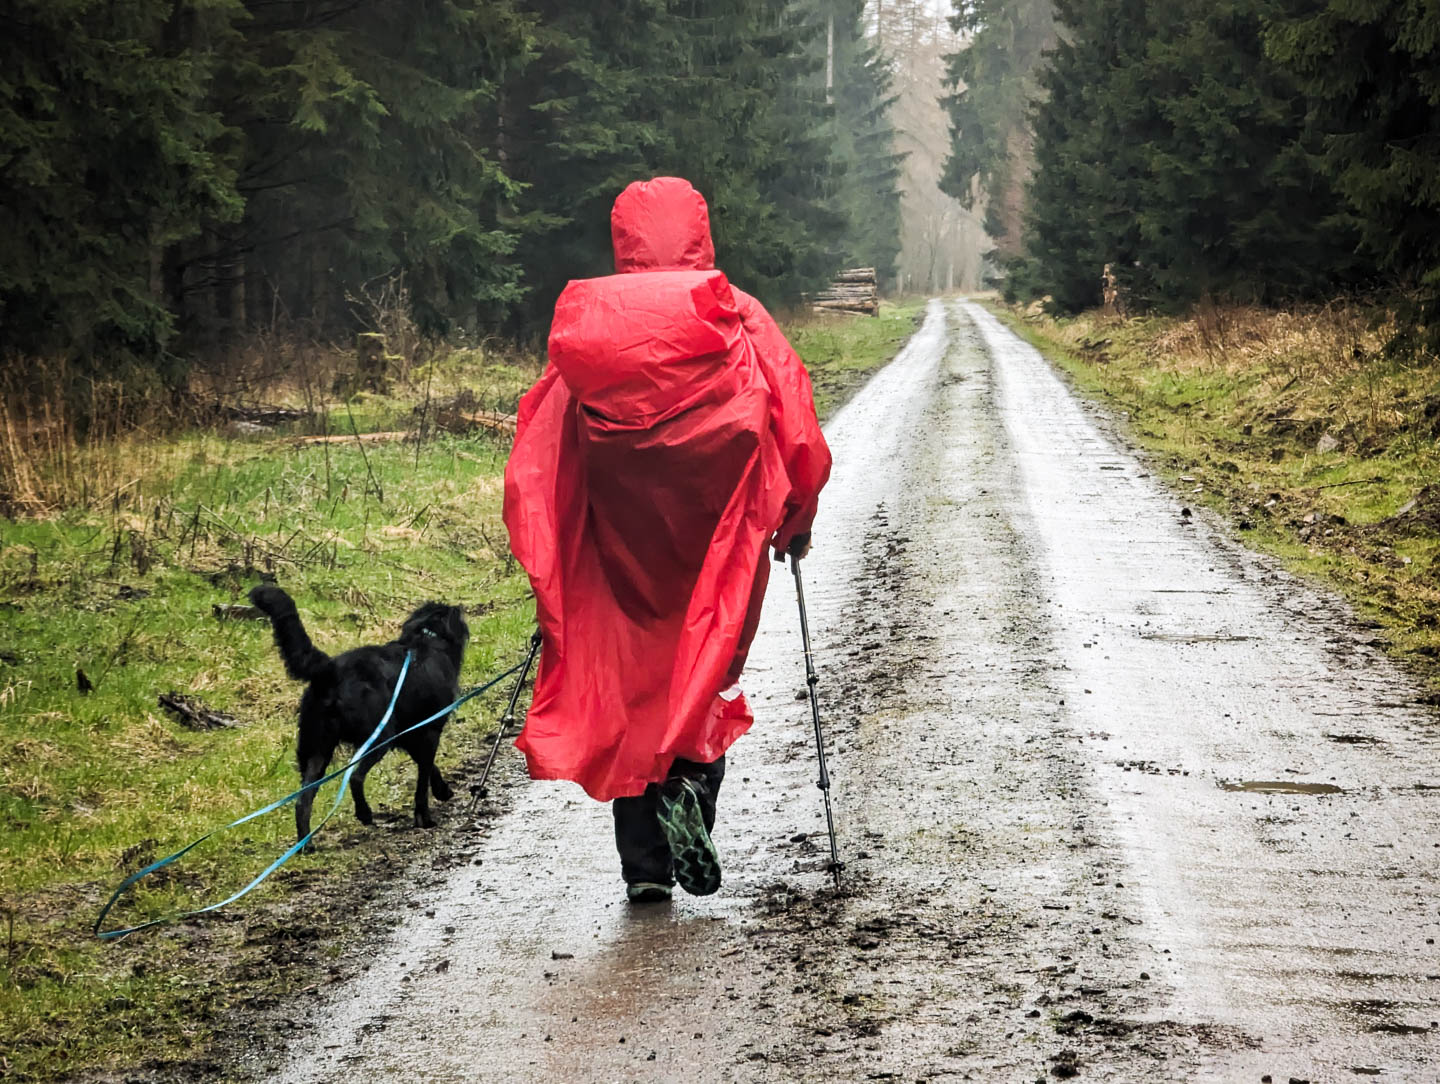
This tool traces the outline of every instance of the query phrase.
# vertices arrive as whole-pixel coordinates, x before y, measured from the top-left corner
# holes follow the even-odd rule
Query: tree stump
[[[356,363],[355,386],[382,393],[388,388],[388,368],[391,357],[386,348],[386,340],[384,334],[373,332],[365,332],[357,334],[356,345]]]

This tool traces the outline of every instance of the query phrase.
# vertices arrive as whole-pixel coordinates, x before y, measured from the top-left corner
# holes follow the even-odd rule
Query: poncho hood
[[[705,199],[687,180],[673,177],[658,177],[651,180],[633,182],[617,197],[612,210],[611,223],[615,268],[618,273],[663,270],[709,270],[714,268],[714,248],[711,236],[708,209]]]

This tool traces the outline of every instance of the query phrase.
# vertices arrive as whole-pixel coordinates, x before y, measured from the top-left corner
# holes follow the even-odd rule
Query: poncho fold
[[[727,690],[753,633],[768,547],[808,530],[831,461],[815,416],[808,375],[766,312],[714,268],[705,203],[686,182],[665,178],[630,186],[617,202],[612,221],[619,274],[569,283],[557,303],[549,341],[550,366],[520,404],[516,442],[506,470],[505,515],[512,548],[534,585],[543,643],[533,700],[518,744],[535,779],[572,779],[598,800],[633,795],[665,777],[675,757],[708,763],[722,755],[753,721],[744,699]]]

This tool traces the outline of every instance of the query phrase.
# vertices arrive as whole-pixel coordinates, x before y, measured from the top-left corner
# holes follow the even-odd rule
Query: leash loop
[[[525,664],[518,664],[486,683],[468,690],[448,706],[425,719],[382,741],[376,741],[391,719],[413,657],[413,652],[407,651],[394,691],[382,718],[370,735],[347,764],[263,807],[205,834],[179,850],[127,876],[115,890],[98,915],[93,928],[94,935],[103,940],[115,940],[144,929],[218,910],[238,900],[260,885],[301,850],[338,809],[348,788],[354,769],[367,754],[390,745],[403,736],[443,718],[474,697],[488,690],[519,671]],[[105,917],[129,888],[152,873],[169,865],[210,838],[282,807],[296,800],[307,791],[320,787],[336,777],[342,777],[340,787],[330,808],[308,834],[294,844],[244,887],[223,900],[197,909],[166,916],[126,928],[101,930]]]

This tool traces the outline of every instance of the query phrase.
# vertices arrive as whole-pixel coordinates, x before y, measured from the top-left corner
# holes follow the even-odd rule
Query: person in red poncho
[[[570,282],[558,300],[549,339],[549,367],[520,403],[516,441],[506,471],[504,514],[513,552],[531,576],[543,641],[531,709],[518,742],[533,778],[573,780],[595,799],[612,801],[623,878],[631,901],[668,900],[673,883],[698,896],[718,890],[721,872],[710,834],[727,749],[754,721],[737,683],[756,629],[769,573],[769,554],[803,556],[831,459],[814,410],[811,380],[766,309],[716,271],[706,202],[684,179],[663,177],[631,184],[616,200],[611,217],[616,275]]]

